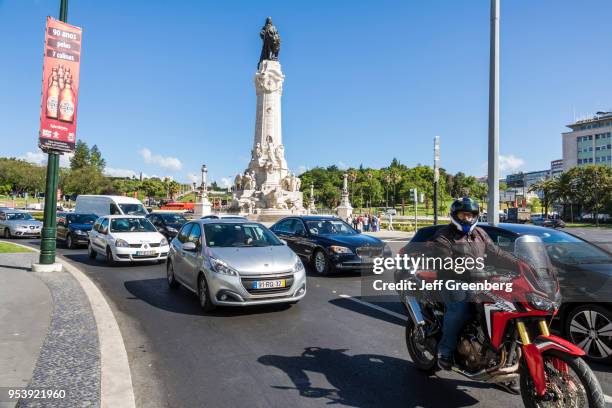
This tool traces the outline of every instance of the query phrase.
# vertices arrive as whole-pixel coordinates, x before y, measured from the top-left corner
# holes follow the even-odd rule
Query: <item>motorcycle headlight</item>
[[[219,259],[213,258],[211,256],[210,260],[212,268],[212,270],[218,273],[220,273],[232,276],[236,276],[238,275],[237,271],[232,268],[223,261]]]
[[[353,253],[351,249],[347,247],[342,246],[338,246],[332,245],[331,247],[330,245],[330,250],[332,253],[341,254],[351,254]]]
[[[160,246],[167,246],[168,244],[168,242],[166,238],[162,238],[160,242]]]
[[[557,309],[557,304],[549,299],[534,293],[529,293],[527,296],[530,305],[535,309],[543,311],[552,312]]]
[[[295,272],[299,272],[304,270],[304,266],[301,260],[302,259],[297,258],[297,259],[294,265],[293,270]]]
[[[122,239],[116,239],[115,244],[116,247],[121,247],[125,248],[129,247],[129,246],[128,242]]]

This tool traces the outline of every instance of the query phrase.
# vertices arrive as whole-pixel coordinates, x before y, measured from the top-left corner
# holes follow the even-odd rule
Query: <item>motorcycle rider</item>
[[[451,205],[450,214],[451,222],[446,226],[438,230],[431,242],[437,255],[443,259],[447,257],[456,258],[460,257],[469,258],[484,258],[486,266],[493,266],[511,270],[517,265],[517,259],[496,246],[484,230],[476,226],[480,210],[478,202],[466,196],[455,200]],[[469,311],[468,292],[460,290],[449,290],[443,289],[441,295],[446,307],[446,311],[443,320],[442,337],[438,347],[438,366],[445,370],[451,370],[453,363],[453,356],[457,343],[459,333],[469,317]],[[474,269],[459,273],[452,270],[441,269],[438,273],[439,278],[445,280],[451,279],[470,282],[484,279],[490,274],[486,271]],[[519,393],[507,384],[503,387],[514,393]]]

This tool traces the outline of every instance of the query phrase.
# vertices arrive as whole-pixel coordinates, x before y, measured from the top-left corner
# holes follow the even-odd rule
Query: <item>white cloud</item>
[[[187,176],[188,179],[190,183],[198,182],[198,176],[196,174],[192,173],[188,173]]]
[[[106,167],[104,171],[104,174],[111,177],[130,177],[137,176],[135,171],[128,169],[114,168],[110,167]]]
[[[147,164],[153,164],[163,168],[176,171],[181,170],[182,166],[181,162],[178,158],[153,154],[150,149],[146,148],[142,148],[139,153]]]
[[[500,172],[508,173],[512,173],[518,170],[524,166],[525,162],[524,160],[515,156],[511,154],[509,155],[499,155],[499,168]]]
[[[46,165],[48,156],[49,155],[40,150],[34,152],[29,151],[19,158],[33,164],[42,165]],[[74,154],[61,154],[60,157],[60,166],[65,168],[70,166],[70,159]]]
[[[221,180],[222,187],[226,188],[232,185],[232,181],[231,178],[226,177],[222,177]]]

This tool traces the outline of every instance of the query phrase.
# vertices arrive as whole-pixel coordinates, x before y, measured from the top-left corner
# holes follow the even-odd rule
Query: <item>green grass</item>
[[[612,224],[600,223],[599,226],[598,226],[593,223],[569,223],[569,222],[565,224],[567,228],[597,228],[595,227],[612,229]]]
[[[21,253],[34,252],[33,250],[20,246],[16,245],[12,243],[4,242],[0,242],[0,253]]]

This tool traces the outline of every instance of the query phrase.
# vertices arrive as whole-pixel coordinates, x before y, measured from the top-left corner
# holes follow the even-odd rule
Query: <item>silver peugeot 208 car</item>
[[[208,312],[218,305],[231,306],[241,306],[280,303],[296,303],[306,295],[306,279],[304,266],[299,258],[289,247],[262,224],[246,220],[228,219],[201,219],[185,224],[171,243],[167,264],[167,278],[170,288],[176,288],[181,285],[197,294],[202,308]]]

